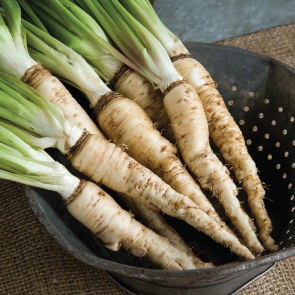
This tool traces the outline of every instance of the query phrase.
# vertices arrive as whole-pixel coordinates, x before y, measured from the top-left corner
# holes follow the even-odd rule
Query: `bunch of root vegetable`
[[[115,250],[119,245],[134,255],[140,257],[145,256],[165,269],[189,269],[209,267],[214,266],[202,262],[189,251],[183,250],[169,242],[168,239],[159,236],[131,217],[130,213],[122,209],[110,196],[94,183],[79,179],[68,172],[65,167],[54,161],[42,148],[58,145],[59,140],[63,145],[65,141],[69,140],[75,128],[61,116],[58,110],[32,92],[27,86],[9,77],[2,76],[0,80],[1,97],[5,97],[5,102],[1,104],[1,111],[10,110],[19,121],[25,117],[30,120],[31,126],[35,126],[35,131],[41,134],[42,125],[52,131],[51,137],[40,137],[33,133],[29,132],[1,119],[0,124],[0,178],[55,191],[60,194],[70,213],[87,227],[102,240],[106,247]],[[31,117],[26,111],[31,111]]]
[[[270,235],[271,223],[263,203],[264,190],[257,174],[257,169],[246,148],[241,132],[226,108],[208,72],[196,61],[190,58],[187,50],[177,37],[162,24],[148,1],[84,0],[77,0],[77,5],[69,0],[18,0],[24,10],[23,20],[16,0],[0,0],[3,8],[0,20],[0,71],[0,109],[1,128],[15,138],[13,147],[4,138],[5,150],[17,151],[18,157],[38,164],[41,170],[27,171],[1,158],[1,177],[58,191],[66,201],[69,211],[99,237],[109,249],[116,251],[122,247],[137,256],[145,256],[165,269],[183,269],[213,267],[197,258],[180,237],[167,223],[159,211],[182,220],[224,245],[243,260],[249,260],[261,254],[263,250],[274,251],[279,249]],[[101,183],[119,193],[120,197],[132,212],[138,214],[151,231],[135,221],[104,192],[92,183],[77,180],[46,155],[47,166],[62,170],[66,177],[49,177],[50,172],[43,173],[38,153],[25,154],[25,144],[28,151],[56,147],[67,157],[75,168],[97,183]],[[249,204],[260,230],[259,241],[256,235],[254,223],[244,211],[237,197],[238,191],[226,168],[211,150],[209,143],[209,134],[217,145],[226,161],[232,165],[238,181],[242,184],[249,197]],[[57,78],[52,76],[50,72],[81,90],[89,100],[98,122],[99,129]],[[198,185],[196,179],[203,189],[209,190],[216,196],[239,233],[238,237],[221,219]],[[179,154],[196,177],[191,176],[180,159]],[[110,42],[115,42],[125,56],[114,48]],[[67,188],[65,193],[61,191],[61,183]],[[108,82],[117,92],[113,91],[107,86]],[[94,209],[87,209],[91,203]],[[103,32],[104,28],[111,39]],[[176,139],[178,150],[174,144]]]

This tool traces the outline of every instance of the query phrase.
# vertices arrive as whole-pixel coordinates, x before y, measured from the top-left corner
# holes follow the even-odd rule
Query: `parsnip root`
[[[191,58],[185,58],[174,61],[174,65],[177,70],[184,78],[187,82],[193,86],[199,95],[203,105],[208,123],[210,135],[221,152],[226,161],[232,165],[238,182],[241,183],[248,196],[249,205],[260,230],[259,236],[265,248],[270,251],[278,251],[279,247],[271,237],[272,225],[263,201],[265,193],[261,182],[257,173],[257,169],[253,160],[249,154],[241,131],[227,109],[221,96],[216,88],[215,84],[207,70],[197,61]]]
[[[135,256],[147,258],[164,269],[192,269],[213,267],[213,265],[201,261],[190,253],[181,250],[173,245],[165,238],[159,236],[132,218],[129,213],[121,208],[112,198],[96,185],[90,182],[82,181],[78,190],[71,196],[66,204],[70,213],[81,222],[103,241],[104,245],[111,250],[118,251],[121,247],[128,251]]]
[[[133,200],[129,196],[122,194],[116,193],[119,197],[126,205],[131,211],[134,215],[139,217],[143,222],[145,226],[152,230],[159,235],[164,237],[168,239],[172,244],[184,251],[192,252],[192,251],[180,236],[174,228],[170,226],[160,212],[152,209]]]
[[[137,103],[147,114],[156,127],[164,137],[174,144],[176,141],[172,128],[163,103],[163,95],[159,89],[154,89],[154,88],[150,81],[138,73],[127,67],[123,67],[125,68],[124,75],[119,76],[115,81],[114,86],[115,90],[121,94],[125,97],[130,99]]]
[[[111,101],[97,114],[99,125],[105,134],[117,145],[126,147],[126,152],[137,161],[151,170],[178,192],[188,197],[199,206],[199,208],[214,220],[222,227],[235,235],[221,219],[211,204],[176,155],[177,151],[176,147],[163,137],[156,129],[146,113],[134,102],[121,96],[117,95],[117,97]],[[115,93],[110,93],[114,97]]]
[[[47,70],[40,65],[35,65],[26,71],[21,80],[22,81],[38,91],[40,95],[60,108],[64,115],[67,120],[73,123],[81,128],[86,130],[92,134],[97,134],[104,138],[103,134],[94,123],[83,109],[72,96],[62,83]]]
[[[264,250],[257,238],[250,219],[241,207],[239,200],[236,197],[237,193],[237,188],[229,176],[229,171],[218,159],[212,151],[209,144],[209,134],[208,127],[203,107],[198,95],[192,86],[184,81],[179,81],[169,87],[164,94],[164,105],[171,122],[173,130],[175,134],[179,148],[184,160],[191,170],[198,178],[202,187],[211,190],[216,196],[222,204],[227,215],[235,225],[251,251],[256,254],[259,254]]]
[[[101,183],[114,190],[126,194],[142,204],[155,206],[168,215],[181,219],[203,232],[218,242],[229,246],[231,250],[243,259],[253,259],[254,257],[248,249],[240,244],[237,238],[223,229],[205,213],[196,207],[198,206],[188,198],[176,192],[167,184],[149,170],[138,163],[130,157],[114,144],[108,142],[97,135],[93,135],[87,134],[78,146],[74,146],[68,154],[68,157],[74,167],[97,183]]]

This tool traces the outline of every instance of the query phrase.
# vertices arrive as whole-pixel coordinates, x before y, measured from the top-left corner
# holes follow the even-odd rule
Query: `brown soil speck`
[[[167,146],[161,146],[160,152],[162,152],[166,150]]]

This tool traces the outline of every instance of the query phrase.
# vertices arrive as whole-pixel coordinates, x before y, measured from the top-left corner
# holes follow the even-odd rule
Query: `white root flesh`
[[[176,147],[162,136],[156,129],[146,112],[143,111],[141,107],[127,99],[122,98],[118,98],[108,104],[105,108],[99,115],[98,120],[99,124],[106,135],[114,142],[119,145],[123,144],[128,147],[127,153],[143,165],[149,168],[160,177],[174,189],[178,192],[188,197],[198,205],[200,209],[206,213],[222,227],[234,235],[232,230],[223,222],[213,207],[189,173],[176,155],[178,151]],[[129,70],[129,73],[115,85],[120,85],[119,90],[130,95],[132,100],[138,94],[141,101],[146,102],[151,105],[150,110],[154,110],[158,114],[155,109],[162,106],[162,111],[168,119],[163,102],[157,101],[156,105],[150,101],[151,97],[145,95],[152,92],[152,84],[142,76],[133,71]],[[132,86],[133,91],[129,90]]]
[[[191,84],[199,95],[203,105],[209,126],[210,135],[221,152],[226,161],[232,166],[239,184],[241,183],[248,196],[248,201],[253,214],[260,230],[260,238],[265,248],[269,251],[278,251],[279,247],[270,235],[272,228],[271,221],[265,208],[264,201],[265,191],[257,173],[258,172],[255,164],[248,152],[242,133],[240,129],[227,109],[221,96],[216,87],[215,83],[206,69],[198,62],[191,58],[184,58],[174,62],[174,66],[187,82]]]
[[[134,255],[140,257],[144,257],[150,260],[164,269],[192,269],[213,267],[211,264],[202,262],[190,253],[181,250],[173,245],[165,238],[158,235],[141,224],[131,217],[129,213],[121,208],[111,197],[95,184],[84,181],[75,196],[71,196],[67,204],[67,208],[71,214],[81,222],[97,236],[101,239],[105,246],[113,251],[117,251],[122,248]]]
[[[121,94],[125,97],[130,99],[137,103],[148,115],[150,119],[165,138],[167,138],[173,145],[176,141],[172,128],[163,103],[163,96],[162,92],[158,88],[156,91],[150,81],[138,73],[129,68],[124,76],[115,83],[114,87],[117,92]]]
[[[228,169],[223,165],[212,151],[209,144],[209,134],[207,122],[203,106],[198,95],[193,87],[186,82],[182,82],[168,92],[164,98],[164,105],[171,122],[173,130],[175,134],[179,148],[184,160],[190,169],[198,178],[202,187],[212,191],[222,204],[228,217],[229,217],[240,233],[249,249],[255,254],[259,254],[264,250],[257,238],[253,227],[253,223],[242,208],[239,201],[236,196],[238,192],[236,187],[229,175]]]
[[[217,107],[218,111],[214,113],[215,117],[219,117],[214,121],[223,124],[213,124],[212,114],[207,112],[206,113],[209,126],[210,135],[219,148],[224,157],[233,167],[236,173],[238,179],[244,179],[243,183],[243,187],[248,194],[250,206],[260,229],[260,238],[267,250],[271,251],[275,251],[279,249],[270,235],[272,229],[271,222],[265,209],[263,201],[264,195],[264,191],[260,181],[257,175],[257,169],[253,161],[249,155],[240,131],[237,125],[233,120],[227,110],[221,98],[211,77],[205,69],[198,63],[196,67],[196,61],[189,58],[185,58],[186,65],[183,66],[182,59],[173,63],[179,72],[196,90],[201,99],[205,96],[202,92],[204,88],[211,91],[205,91],[208,102],[207,106],[214,102],[213,109]],[[115,86],[116,90],[125,96],[133,100],[144,109],[155,124],[155,127],[171,142],[175,142],[175,137],[169,119],[162,101],[163,97],[159,90],[155,91],[149,81],[140,75],[133,71],[129,70],[129,75],[118,81]],[[228,155],[229,142],[224,145],[224,141],[227,141],[230,136],[232,141],[238,141],[238,148],[231,151],[231,155]],[[240,164],[248,164],[248,171],[242,171],[243,177],[238,177]],[[226,123],[224,120],[224,114],[230,128],[222,132],[220,131]],[[238,162],[231,159],[239,153],[242,154]],[[211,100],[212,92],[218,100]],[[224,152],[222,146],[226,147]],[[244,176],[249,174],[251,177]],[[189,66],[186,66],[189,61]]]
[[[186,244],[174,228],[169,225],[163,216],[159,211],[155,211],[147,208],[146,206],[136,202],[126,195],[117,193],[118,197],[122,200],[135,216],[140,218],[143,222],[145,226],[152,230],[159,235],[164,237],[168,239],[172,244],[184,251],[192,252],[188,245]]]
[[[24,77],[24,80],[30,81],[32,86],[44,97],[59,107],[63,112],[68,120],[81,128],[85,129],[91,133],[100,135],[105,137],[93,123],[85,112],[81,108],[68,91],[57,78],[53,77],[48,71],[38,67],[40,73],[36,78],[32,72],[32,71],[27,72],[27,76]],[[165,233],[169,237],[174,244],[178,244],[179,247],[186,251],[191,250],[184,242],[173,228],[169,227],[165,220],[160,213],[152,214],[149,209],[144,210],[144,205],[134,203],[131,199],[128,205],[133,206],[128,209],[140,208],[138,210],[142,218],[144,218],[149,225],[154,225],[154,228],[159,227],[159,234],[165,237]],[[154,221],[158,218],[158,222]]]
[[[138,163],[130,157],[114,144],[110,143],[96,135],[89,135],[82,145],[70,159],[73,167],[86,175],[91,179],[97,183],[101,183],[110,188],[118,192],[126,194],[142,204],[152,204],[167,214],[183,220],[212,238],[216,241],[229,247],[231,251],[235,253],[246,260],[255,258],[245,246],[241,245],[237,238],[222,228],[206,214],[197,207],[197,205],[188,198],[176,192],[167,184],[149,170]]]
[[[87,130],[91,133],[96,134],[99,141],[105,143],[104,136],[95,125],[91,120],[86,113],[73,98],[70,94],[57,78],[53,77],[49,72],[39,65],[37,65],[28,70],[23,76],[22,80],[33,88],[37,90],[43,97],[52,102],[60,108],[63,112],[68,120],[76,124],[82,128]],[[185,206],[191,205],[189,199],[184,198],[184,202]],[[125,159],[124,155],[122,159]]]
[[[103,132],[102,133],[80,105],[76,101],[65,87],[57,78],[51,75],[51,73],[39,65],[37,65],[27,70],[21,80],[39,92],[42,97],[56,105],[63,113],[65,117],[68,121],[73,123],[77,126],[81,128],[86,130],[92,134],[97,134],[104,138]]]
[[[232,251],[236,253],[243,259],[253,259],[253,255],[243,246],[238,241],[235,237],[229,236],[225,233],[216,235],[216,230],[221,228],[215,223],[213,227],[209,225],[212,220],[205,214],[200,221],[197,217],[203,212],[198,209],[192,208],[196,205],[189,199],[179,194],[176,196],[174,191],[167,185],[166,187],[159,178],[154,181],[150,181],[155,176],[147,169],[143,170],[138,163],[132,160],[126,155],[119,155],[122,151],[113,147],[107,148],[102,144],[98,144],[98,142],[107,144],[98,130],[99,135],[90,136],[90,138],[76,156],[72,160],[73,166],[97,182],[105,183],[109,187],[115,190],[140,198],[145,203],[154,205],[167,214],[186,220],[190,224],[212,237],[217,241],[228,245]],[[50,78],[51,74],[39,66],[39,70],[31,69],[27,71],[22,80],[45,95],[51,92],[58,93],[60,88],[55,89],[54,85],[56,81],[60,87],[64,88],[63,84],[59,84],[57,78]],[[60,105],[64,103],[65,99],[64,93],[56,103]],[[56,79],[51,87],[44,81],[48,79]],[[107,166],[108,170],[99,166]],[[66,94],[66,98],[70,97]],[[109,165],[110,161],[113,165]],[[101,160],[97,161],[98,157]],[[85,126],[79,125],[83,128]],[[81,154],[83,159],[80,158]]]

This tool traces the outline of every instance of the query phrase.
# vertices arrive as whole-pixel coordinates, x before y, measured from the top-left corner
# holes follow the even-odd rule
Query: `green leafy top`
[[[1,118],[8,120],[21,127],[34,132],[43,137],[65,137],[64,133],[70,133],[71,128],[59,109],[51,103],[47,101],[31,88],[18,80],[4,73],[0,73],[0,114]]]
[[[74,145],[84,132],[81,128],[67,121],[64,117],[63,113],[53,104],[42,97],[34,90],[27,85],[21,82],[15,78],[0,72],[0,119],[8,121],[14,124],[20,130],[16,134],[28,143],[33,144],[37,144],[40,148],[49,147],[57,147],[61,152],[65,153]],[[24,134],[24,130],[29,131],[29,135]],[[37,139],[32,139],[32,132]],[[37,140],[38,136],[44,139],[42,140]],[[11,133],[15,131],[10,128]]]
[[[177,36],[174,35],[161,21],[151,5],[150,1],[146,0],[120,0],[120,2],[133,16],[135,18],[157,38],[161,43],[164,47],[168,53],[171,58],[180,54],[190,54],[186,48]]]
[[[79,7],[73,3],[67,0],[52,0],[48,1],[28,0],[26,2],[30,5],[30,9],[41,19],[46,28],[50,33],[52,35],[80,54],[92,65],[97,69],[100,75],[105,81],[109,82],[120,69],[124,63],[136,70],[138,68],[133,64],[110,44],[108,38],[104,32],[94,19]]]
[[[183,79],[176,71],[165,49],[157,39],[140,23],[116,0],[79,0],[89,7],[99,23],[100,23],[114,41],[124,53],[140,70],[139,72],[151,81],[159,86],[163,92],[172,82]]]
[[[47,33],[48,33],[47,29],[46,28],[38,17],[30,7],[25,0],[18,0],[18,1],[23,8],[26,13],[27,13],[29,18],[30,18],[31,22],[33,23],[43,31]]]
[[[43,67],[47,68],[52,73],[57,75],[84,92],[87,96],[94,107],[98,100],[107,92],[111,91],[101,80],[96,71],[77,53],[62,43],[52,37],[48,34],[40,30],[31,24],[23,20],[23,24],[27,29],[28,42],[30,55],[36,60],[40,61]]]
[[[71,195],[79,183],[79,179],[71,175],[64,166],[59,163],[54,161],[46,152],[38,148],[33,148],[12,132],[5,125],[0,124],[0,178],[18,182],[25,184],[56,191],[60,193],[65,199]]]
[[[9,74],[19,79],[22,77],[25,71],[37,63],[30,57],[27,51],[26,42],[26,37],[24,32],[21,26],[21,13],[20,8],[16,0],[0,0],[0,2],[4,10],[5,14],[5,19],[0,14],[0,70]]]

